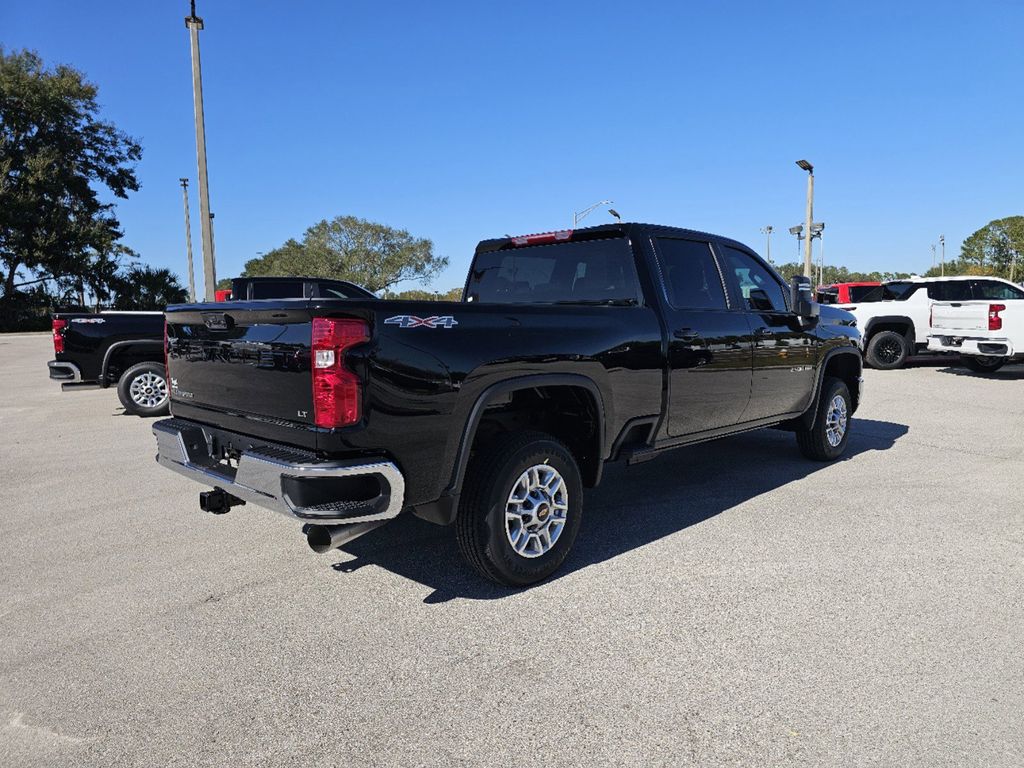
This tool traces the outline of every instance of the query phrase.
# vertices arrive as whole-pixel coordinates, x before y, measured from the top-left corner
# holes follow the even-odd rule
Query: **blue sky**
[[[816,165],[816,219],[826,221],[825,260],[858,269],[923,271],[931,265],[930,245],[945,233],[948,255],[955,256],[963,238],[992,219],[1024,212],[1023,5],[1018,2],[731,2],[276,2],[199,0],[211,193],[219,277],[237,275],[246,260],[285,241],[321,218],[353,213],[431,238],[452,265],[434,284],[440,290],[461,284],[476,241],[486,237],[562,228],[571,223],[572,211],[609,197],[625,219],[686,226],[735,237],[764,252],[761,226],[772,224],[774,260],[795,260],[796,242],[785,230],[803,219],[805,176],[793,163],[804,156]],[[193,179],[193,225],[198,216],[186,2],[56,2],[36,0],[0,6],[0,40],[7,48],[35,48],[47,62],[74,64],[99,85],[104,117],[142,141],[141,190],[118,206],[126,240],[147,262],[186,273],[179,176]],[[587,224],[609,220],[598,210]]]

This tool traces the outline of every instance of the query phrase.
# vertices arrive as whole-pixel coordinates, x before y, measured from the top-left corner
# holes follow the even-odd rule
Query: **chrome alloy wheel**
[[[568,510],[568,495],[565,482],[560,473],[549,465],[541,464],[530,467],[522,473],[515,483],[506,503],[505,528],[508,541],[518,555],[528,558],[534,558],[544,555],[554,546],[565,527]]]
[[[848,419],[846,398],[837,393],[831,400],[826,417],[826,437],[830,445],[834,448],[839,446],[846,432]]]
[[[140,407],[153,408],[160,406],[168,397],[166,380],[154,373],[147,372],[141,374],[133,379],[129,387],[129,394],[133,402]]]

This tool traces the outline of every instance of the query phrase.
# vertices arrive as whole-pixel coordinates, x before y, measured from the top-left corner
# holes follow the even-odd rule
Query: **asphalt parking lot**
[[[611,467],[601,488],[587,495],[583,528],[566,568],[546,584],[513,593],[483,583],[462,563],[449,530],[405,518],[323,557],[309,552],[296,524],[250,505],[218,518],[198,511],[196,486],[156,465],[149,421],[123,415],[113,390],[65,392],[47,379],[49,335],[0,337],[0,469],[5,503],[0,522],[0,764],[5,766],[548,765],[740,765],[1019,766],[1024,764],[1024,495],[1024,366],[1011,366],[986,379],[940,364],[866,374],[866,390],[845,460],[822,466],[801,459],[791,435],[767,430],[676,452],[633,468]]]

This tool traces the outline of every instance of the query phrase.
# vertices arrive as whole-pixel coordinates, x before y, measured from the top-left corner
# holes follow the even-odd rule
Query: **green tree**
[[[463,290],[460,286],[443,292],[430,291],[421,289],[415,289],[407,290],[396,293],[386,292],[384,298],[390,300],[445,301],[453,301],[457,302],[461,300]]]
[[[950,275],[989,275],[1007,278],[1012,281],[1019,279],[1024,255],[1024,216],[1011,216],[992,221],[969,236],[963,242],[959,256],[942,267],[935,267],[928,271],[927,276]]]
[[[100,190],[104,188],[119,199],[140,188],[133,167],[141,157],[141,146],[110,123],[98,120],[97,88],[80,72],[66,65],[47,70],[38,55],[30,51],[8,52],[0,47],[0,273],[2,310],[13,299],[20,269],[26,269],[54,278],[87,278],[98,254],[111,256],[122,233],[112,203],[101,201]]]
[[[426,282],[440,273],[448,264],[448,258],[434,254],[431,240],[414,237],[407,232],[352,216],[339,216],[329,221],[323,220],[306,229],[301,242],[292,239],[262,256],[246,262],[243,276],[279,275],[286,276],[309,276],[348,280],[375,292],[384,290],[401,282],[412,280]]]
[[[178,277],[166,269],[159,269],[146,266],[134,266],[116,277],[111,284],[116,295],[113,302],[113,308],[119,310],[163,310],[167,305],[187,302],[188,294],[178,281]]]

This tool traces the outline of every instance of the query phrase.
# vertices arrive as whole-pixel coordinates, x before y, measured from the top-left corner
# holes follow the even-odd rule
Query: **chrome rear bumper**
[[[156,422],[152,428],[158,444],[157,462],[165,467],[205,485],[218,488],[247,502],[271,509],[303,522],[326,525],[381,521],[396,517],[403,507],[405,485],[403,476],[395,464],[387,460],[328,462],[317,461],[308,453],[283,446],[267,445],[243,450],[236,464],[228,465],[211,454],[212,442],[200,424],[181,419],[172,418]]]

